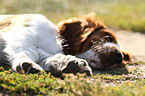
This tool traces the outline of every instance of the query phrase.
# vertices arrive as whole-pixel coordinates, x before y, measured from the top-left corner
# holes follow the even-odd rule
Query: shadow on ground
[[[117,66],[114,68],[107,70],[102,71],[94,70],[93,71],[93,75],[100,74],[105,74],[116,75],[120,75],[124,74],[127,75],[129,73],[125,65],[126,64],[122,64],[122,65]]]

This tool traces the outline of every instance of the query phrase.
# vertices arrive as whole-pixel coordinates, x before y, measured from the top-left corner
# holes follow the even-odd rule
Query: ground
[[[142,60],[145,61],[145,34],[142,34],[138,32],[132,32],[122,31],[118,31],[120,32],[116,32],[117,37],[119,38],[121,49],[126,50],[128,52],[130,52],[133,57],[134,58],[138,60]]]

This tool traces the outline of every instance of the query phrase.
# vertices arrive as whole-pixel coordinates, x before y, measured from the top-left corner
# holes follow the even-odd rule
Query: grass
[[[56,96],[54,95],[62,96],[66,95],[67,96],[98,96],[96,95],[105,96],[131,96],[135,96],[133,95],[140,96],[144,96],[145,94],[144,89],[145,91],[145,76],[143,67],[145,67],[145,62],[137,62],[137,64],[130,64],[118,67],[114,69],[106,71],[103,73],[99,73],[93,76],[89,77],[88,77],[84,74],[79,74],[75,75],[71,74],[64,74],[64,80],[57,78],[53,77],[51,74],[43,72],[42,74],[28,74],[30,75],[15,73],[10,70],[4,70],[1,66],[0,71],[0,91],[1,95],[47,95]]]
[[[82,15],[80,16],[85,15],[91,12],[95,12],[96,13],[98,18],[99,18],[109,27],[113,29],[120,30],[138,31],[139,32],[145,33],[145,9],[145,5],[144,7],[145,1],[143,0],[40,0],[20,0],[22,1],[16,0],[1,0],[0,3],[0,14],[14,14],[33,13],[39,13],[45,15],[45,16],[56,24],[61,21],[69,18],[72,17]]]
[[[73,96],[98,96],[96,95],[105,96],[135,96],[133,95],[140,96],[145,96],[145,66],[145,62],[139,61],[133,64],[128,64],[111,70],[105,71],[97,71],[96,75],[88,77],[84,74],[79,74],[75,75],[71,74],[64,74],[64,80],[56,78],[51,75],[47,73],[43,72],[43,74],[27,74],[29,75],[23,74],[15,73],[10,70],[5,70],[0,66],[0,95],[50,95],[54,96],[57,95],[62,96],[66,95]],[[97,14],[97,18],[101,19],[109,28],[116,30],[120,30],[137,31],[145,33],[145,8],[144,3],[145,5],[145,0],[20,0],[0,0],[0,14],[18,14],[31,13],[36,14],[36,13],[45,15],[45,16],[56,24],[61,21],[75,16],[77,17],[80,16],[85,15],[91,12],[95,12]]]

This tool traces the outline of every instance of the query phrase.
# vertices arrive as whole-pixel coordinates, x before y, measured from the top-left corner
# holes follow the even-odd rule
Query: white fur
[[[12,28],[2,36],[6,43],[7,44],[5,50],[4,48],[4,52],[8,53],[10,61],[12,62],[13,66],[18,65],[15,63],[18,63],[17,59],[21,58],[25,58],[26,59],[30,62],[38,62],[40,58],[41,61],[41,57],[39,57],[40,52],[41,54],[44,58],[47,58],[43,56],[43,55],[48,54],[55,54],[59,52],[61,52],[61,47],[57,44],[56,39],[57,32],[57,28],[52,22],[48,20],[42,15],[34,15],[34,17],[29,21],[23,23],[29,23],[29,25],[25,26],[19,25],[21,26],[15,26]],[[39,49],[43,50],[43,52],[44,54],[40,51],[37,50]]]
[[[117,45],[120,50],[120,41],[118,40],[116,41],[118,41],[117,44]]]
[[[103,46],[104,47],[114,47],[118,48],[118,44],[116,45],[115,43],[107,42],[108,43],[104,43]]]
[[[105,44],[104,42],[103,47],[110,47],[111,48],[112,47],[117,48],[115,49],[119,49],[119,45],[114,43],[108,42],[106,43]],[[109,49],[108,52],[108,53],[111,52],[111,49]]]
[[[81,58],[86,59],[91,66],[95,68],[97,67],[98,68],[102,67],[101,66],[99,62],[100,62],[100,60],[98,56],[98,53],[93,51],[92,49],[89,50],[83,53],[77,55],[77,57]],[[91,62],[91,60],[93,60],[97,62],[95,63]]]

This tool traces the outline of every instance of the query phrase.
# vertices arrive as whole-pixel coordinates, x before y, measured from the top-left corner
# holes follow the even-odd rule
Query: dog
[[[0,15],[0,64],[9,64],[12,66],[12,70],[16,72],[28,74],[29,73],[38,73],[44,70],[52,73],[53,75],[60,76],[64,73],[85,73],[88,75],[92,75],[92,70],[100,70],[98,69],[105,70],[111,67],[121,63],[126,60],[126,61],[130,61],[130,55],[119,50],[119,43],[116,37],[113,32],[112,32],[105,26],[99,22],[95,22],[91,17],[91,15],[88,15],[82,18],[72,18],[68,20],[60,22],[57,26],[50,21],[44,16],[40,14],[19,14],[17,15]]]
[[[129,53],[126,52],[121,50],[120,47],[119,41],[113,32],[106,27],[103,23],[99,21],[95,21],[94,19],[96,16],[96,14],[95,13],[91,13],[86,16],[78,18],[71,18],[67,20],[60,22],[58,25],[60,37],[63,41],[62,45],[63,47],[63,52],[66,54],[76,55],[77,57],[85,59],[89,64],[90,67],[95,70],[106,70],[112,68],[112,67],[122,63],[128,63],[131,61],[131,57]]]

